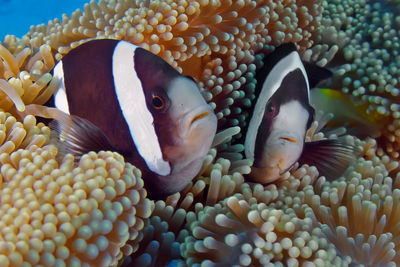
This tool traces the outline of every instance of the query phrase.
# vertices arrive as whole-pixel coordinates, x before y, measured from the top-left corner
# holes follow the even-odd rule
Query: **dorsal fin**
[[[285,57],[289,54],[294,51],[298,51],[294,43],[285,43],[277,47],[269,54],[263,59],[264,65],[263,70],[258,72],[262,75],[258,78],[266,77],[272,67],[278,63],[281,59]],[[310,88],[314,88],[317,84],[323,80],[330,78],[332,76],[332,72],[328,69],[323,67],[320,67],[313,63],[308,62],[301,60],[307,73]],[[261,81],[263,79],[258,79]]]
[[[264,65],[259,71],[258,70],[256,75],[257,83],[260,90],[262,86],[262,85],[273,67],[280,61],[294,51],[298,51],[294,43],[285,43],[275,48],[275,50],[265,56],[263,60]]]
[[[312,63],[307,62],[303,60],[304,61],[302,61],[308,77],[310,89],[316,87],[318,83],[331,77],[332,76],[332,72],[328,69],[326,68],[320,67]]]

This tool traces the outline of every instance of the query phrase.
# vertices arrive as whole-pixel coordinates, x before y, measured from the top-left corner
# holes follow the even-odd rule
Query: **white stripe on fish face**
[[[151,113],[147,108],[145,95],[143,91],[141,82],[139,79],[135,70],[134,61],[136,46],[124,41],[120,41],[115,48],[112,60],[113,63],[112,68],[113,72],[115,89],[121,110],[129,128],[131,136],[139,153],[146,163],[150,170],[157,174],[165,176],[170,174],[171,170],[169,162],[164,161],[159,141],[153,123],[154,119]]]
[[[194,120],[197,118],[213,118],[214,114],[212,108],[206,103],[199,90],[195,82],[183,76],[178,76],[172,80],[168,86],[167,93],[171,103],[168,111],[170,114],[172,120],[178,122],[177,132],[180,138],[185,139],[191,132],[194,125],[197,125],[198,120]],[[202,123],[202,127],[213,129],[215,123]]]
[[[310,115],[306,109],[297,101],[294,100],[284,104],[280,108],[279,114],[274,118],[269,136],[264,143],[257,144],[257,146],[262,146],[262,154],[257,157],[257,161],[256,168],[279,168],[276,172],[278,174],[288,170],[300,157],[303,149],[307,122]]]
[[[307,74],[302,63],[299,55],[297,51],[293,51],[285,57],[280,60],[271,70],[267,75],[264,82],[261,90],[256,102],[254,109],[252,118],[250,120],[245,140],[245,154],[248,159],[254,160],[255,144],[259,128],[265,112],[266,104],[268,101],[278,89],[281,85],[282,81],[288,74],[296,69],[300,69],[302,73],[305,78],[307,86],[307,92],[309,92],[309,83],[308,84]],[[309,93],[308,94],[307,99],[309,99]]]
[[[53,70],[53,77],[55,77],[59,79],[60,80],[59,87],[55,93],[54,96],[54,101],[55,107],[68,114],[70,114],[69,110],[69,106],[66,93],[64,79],[63,63],[61,59],[56,65]]]
[[[167,92],[171,103],[168,111],[172,121],[176,122],[176,128],[177,140],[181,141],[176,143],[176,148],[175,152],[180,151],[178,159],[173,162],[174,172],[194,163],[193,162],[196,158],[200,164],[200,168],[204,156],[210,147],[216,131],[217,123],[217,119],[211,107],[206,102],[202,96],[195,82],[185,77],[181,76],[172,80],[168,86]]]
[[[298,100],[292,100],[280,106],[279,112],[273,121],[271,129],[272,131],[291,132],[296,133],[295,135],[299,137],[304,138],[305,133],[308,119],[310,115],[308,110],[304,108],[304,107]]]

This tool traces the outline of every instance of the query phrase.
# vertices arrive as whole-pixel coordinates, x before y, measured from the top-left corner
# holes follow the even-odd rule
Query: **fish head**
[[[286,78],[282,82],[281,86],[268,101],[264,110],[264,114],[261,120],[255,139],[253,154],[254,160],[254,167],[266,170],[262,178],[254,176],[254,180],[258,179],[270,182],[279,178],[279,176],[291,168],[301,156],[303,150],[306,131],[311,124],[313,118],[314,110],[309,104],[308,99],[305,94],[307,90],[295,89],[299,86],[307,86],[302,79],[301,71],[297,70],[288,74]]]
[[[190,78],[183,76],[178,76],[169,83],[166,91],[169,99],[169,105],[167,113],[170,124],[165,129],[169,140],[161,140],[163,143],[163,153],[165,158],[171,165],[171,174],[165,179],[175,180],[173,187],[175,187],[179,184],[186,185],[180,181],[191,179],[197,174],[201,167],[204,157],[209,150],[217,129],[217,119],[212,108],[206,103],[199,90],[195,82]]]
[[[255,150],[254,151],[254,168],[263,169],[266,171],[261,179],[270,182],[276,179],[282,174],[290,169],[300,157],[303,151],[305,136],[310,115],[308,111],[302,107],[300,103],[296,101],[291,101],[280,106],[276,114],[271,120],[265,119],[261,125],[265,130],[265,134],[257,137]],[[266,111],[266,116],[268,116],[270,112]],[[261,177],[254,177],[255,180]]]
[[[132,162],[135,164],[139,163],[145,172],[143,176],[152,198],[166,196],[180,191],[193,179],[200,169],[204,158],[210,147],[216,131],[217,120],[212,108],[204,100],[195,81],[191,78],[181,74],[161,58],[141,48],[135,48],[134,53],[134,66],[135,72],[130,75],[118,75],[125,78],[120,83],[128,83],[127,79],[132,78],[131,88],[137,91],[141,98],[131,97],[131,105],[124,109],[126,118],[133,120],[131,130],[135,147],[142,158]],[[127,51],[123,50],[121,54],[123,58],[127,57]],[[123,65],[119,65],[115,68],[121,68],[122,73],[125,69]],[[126,101],[123,96],[118,98],[120,102]]]
[[[170,170],[168,173],[158,173],[154,178],[157,182],[157,186],[164,195],[174,193],[184,188],[195,176],[200,170],[204,157],[209,150],[217,129],[217,118],[212,108],[206,102],[202,96],[196,83],[191,77],[185,76],[172,71],[168,74],[164,71],[153,72],[153,76],[150,88],[144,88],[146,95],[147,107],[151,112],[154,119],[153,124],[158,136],[158,140],[162,153],[163,161],[168,163]]]

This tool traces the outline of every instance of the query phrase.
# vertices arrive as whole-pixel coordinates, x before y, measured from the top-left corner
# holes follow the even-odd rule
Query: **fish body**
[[[90,41],[72,50],[57,63],[52,74],[60,80],[60,86],[46,105],[53,106],[71,116],[69,123],[57,121],[62,139],[58,145],[65,148],[65,153],[72,153],[77,156],[90,151],[113,150],[121,153],[125,159],[142,170],[146,188],[151,198],[159,198],[177,192],[185,187],[200,170],[203,160],[210,147],[216,131],[217,119],[212,109],[203,99],[195,82],[192,78],[182,75],[161,58],[139,47],[124,41],[105,39]]]
[[[353,157],[354,149],[335,140],[326,140],[314,143],[305,143],[305,135],[313,120],[314,110],[310,103],[310,88],[314,87],[320,80],[328,78],[331,74],[329,70],[303,63],[294,44],[288,43],[278,47],[264,59],[264,67],[257,73],[257,87],[258,95],[245,137],[245,156],[254,162],[250,176],[252,180],[263,183],[269,183],[278,179],[280,175],[289,170],[298,161],[303,162],[305,158],[307,163],[316,165],[323,171],[337,173],[334,168],[342,170]],[[328,159],[314,160],[310,154]],[[331,176],[330,173],[323,173],[323,175]]]

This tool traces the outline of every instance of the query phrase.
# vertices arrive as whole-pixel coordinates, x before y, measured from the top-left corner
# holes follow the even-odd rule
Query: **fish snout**
[[[272,135],[267,144],[268,148],[264,157],[268,163],[266,164],[277,169],[277,173],[282,174],[290,169],[293,165],[298,160],[301,155],[303,149],[304,143],[304,137],[300,134],[293,132],[284,131],[280,131]]]
[[[212,109],[208,105],[205,107],[200,107],[193,110],[185,114],[178,122],[177,129],[177,133],[180,138],[185,138],[192,133],[194,129],[202,128],[206,129],[209,128],[211,132],[216,126],[217,119]]]

